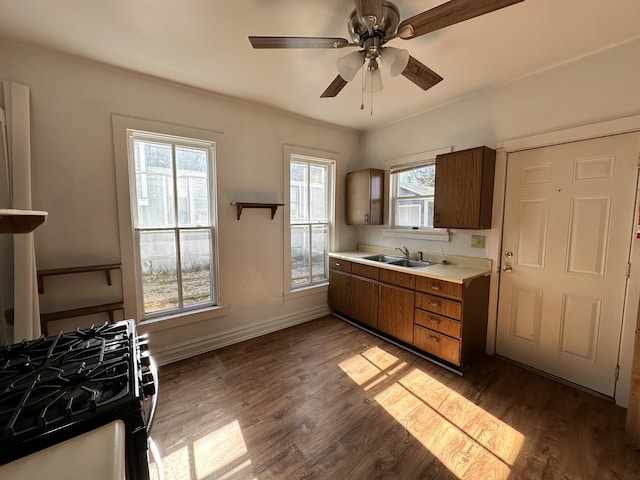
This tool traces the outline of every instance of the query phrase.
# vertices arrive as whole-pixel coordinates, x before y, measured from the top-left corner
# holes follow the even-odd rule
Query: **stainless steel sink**
[[[400,260],[400,257],[393,256],[381,254],[376,254],[378,255],[373,255],[365,257],[362,258],[364,259],[371,260],[373,261],[385,263],[389,263]]]
[[[365,259],[388,264],[393,265],[414,268],[426,267],[427,266],[432,265],[432,263],[424,261],[419,261],[400,257],[380,254],[363,257]]]
[[[420,261],[408,259],[401,259],[396,261],[388,262],[390,265],[394,265],[412,268],[416,268],[425,267],[433,264],[429,263],[431,262]]]

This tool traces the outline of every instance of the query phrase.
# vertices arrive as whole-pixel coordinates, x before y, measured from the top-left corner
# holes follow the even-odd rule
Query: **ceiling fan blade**
[[[443,80],[443,78],[420,62],[413,57],[410,57],[407,66],[401,74],[424,90],[427,90]]]
[[[350,44],[346,39],[342,38],[316,37],[288,37],[266,36],[248,36],[249,40],[255,49],[267,49],[290,48],[342,48]]]
[[[321,95],[321,98],[335,97],[344,87],[348,82],[343,79],[339,74]]]
[[[414,38],[463,21],[524,1],[525,0],[450,0],[450,1],[401,22],[398,28],[399,36],[404,39]]]
[[[355,0],[355,7],[359,18],[375,17],[376,19],[375,25],[376,24],[382,21],[382,0]]]

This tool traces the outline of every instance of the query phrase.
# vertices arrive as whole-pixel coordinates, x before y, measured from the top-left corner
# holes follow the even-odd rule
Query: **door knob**
[[[512,267],[510,265],[506,265],[502,267],[502,270],[507,273],[508,273],[512,271]]]

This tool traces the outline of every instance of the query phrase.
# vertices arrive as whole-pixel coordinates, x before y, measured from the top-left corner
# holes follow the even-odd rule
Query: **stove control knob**
[[[145,372],[142,376],[142,391],[145,396],[151,396],[156,393],[156,389],[154,380],[153,375],[149,372]]]
[[[146,336],[142,336],[138,338],[138,346],[141,352],[145,352],[149,350],[149,342],[147,337]]]
[[[141,355],[140,358],[140,363],[143,368],[146,367],[150,367],[151,363],[151,359],[149,355]]]

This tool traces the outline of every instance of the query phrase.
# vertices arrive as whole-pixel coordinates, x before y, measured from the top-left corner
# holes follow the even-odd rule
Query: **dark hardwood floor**
[[[486,357],[461,377],[330,316],[160,368],[160,399],[152,435],[161,453],[167,480],[190,479],[260,480],[275,479],[318,479],[347,480],[393,479],[640,479],[640,453],[624,446],[625,409],[615,406],[611,401],[548,379],[495,357]]]

